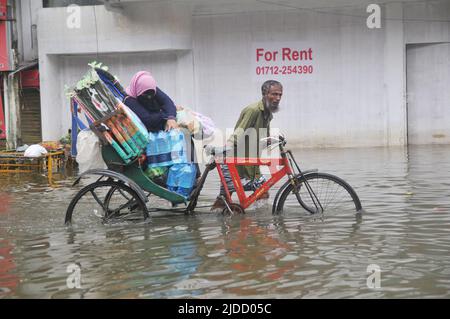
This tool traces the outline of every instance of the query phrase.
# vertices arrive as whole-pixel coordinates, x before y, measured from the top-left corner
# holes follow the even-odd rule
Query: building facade
[[[40,81],[42,140],[55,140],[66,134],[71,124],[69,104],[64,92],[65,85],[74,85],[87,70],[87,63],[94,60],[104,62],[125,87],[134,73],[140,70],[151,70],[161,87],[178,103],[211,116],[222,131],[234,126],[242,108],[260,98],[260,86],[267,79],[278,79],[284,84],[284,93],[280,112],[275,115],[272,126],[284,133],[292,144],[302,147],[347,147],[450,143],[450,51],[450,0],[363,1],[349,0],[326,1],[288,0],[261,1],[257,0],[228,1],[222,0],[102,1],[100,5],[65,6],[57,7],[51,5],[36,10]]]
[[[40,103],[37,34],[37,20],[38,12],[42,7],[42,3],[37,1],[0,0],[0,100],[0,145],[3,149],[5,139],[8,143],[7,147],[13,149],[20,144],[29,144],[41,142],[42,138]]]

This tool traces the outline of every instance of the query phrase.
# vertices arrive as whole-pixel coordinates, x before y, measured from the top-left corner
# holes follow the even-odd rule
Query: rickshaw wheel
[[[148,218],[148,211],[145,203],[137,194],[133,189],[123,183],[111,180],[99,181],[88,185],[79,191],[71,201],[66,212],[65,221],[65,225],[85,223],[90,224],[100,221],[103,223],[110,222],[135,221],[141,221]]]
[[[233,203],[229,204],[228,203],[229,208],[230,208],[233,215],[236,214],[245,214],[245,211],[239,204]],[[228,208],[227,207],[223,209],[222,214],[227,215],[225,214],[230,214],[230,212]]]

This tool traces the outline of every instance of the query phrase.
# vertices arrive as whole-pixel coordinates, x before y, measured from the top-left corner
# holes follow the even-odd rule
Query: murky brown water
[[[315,168],[335,174],[347,180],[357,191],[365,210],[361,216],[350,213],[345,216],[316,218],[303,214],[272,215],[269,207],[248,212],[245,216],[226,217],[206,210],[193,216],[161,214],[146,225],[120,225],[110,226],[94,225],[84,228],[66,228],[63,224],[66,207],[76,191],[70,186],[74,178],[57,175],[50,186],[44,176],[0,175],[0,298],[307,298],[449,298],[450,292],[450,146],[424,146],[405,148],[343,149],[295,151],[302,168]],[[199,205],[211,203],[218,191],[217,176],[212,175]],[[68,267],[80,265],[81,289],[67,287]],[[369,288],[367,266],[376,264],[381,269],[380,288]]]

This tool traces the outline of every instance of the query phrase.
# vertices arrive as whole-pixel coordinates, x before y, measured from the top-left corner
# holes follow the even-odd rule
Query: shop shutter
[[[21,91],[21,104],[22,106],[20,111],[21,121],[21,132],[22,144],[27,144],[29,145],[39,143],[42,141],[41,127],[41,116],[40,97],[40,93],[38,89],[34,88],[23,88]]]

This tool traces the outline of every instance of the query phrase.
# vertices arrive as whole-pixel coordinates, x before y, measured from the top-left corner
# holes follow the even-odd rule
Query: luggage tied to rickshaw
[[[77,83],[76,87],[68,90],[68,97],[76,101],[91,122],[90,128],[97,135],[104,145],[110,144],[127,165],[138,158],[146,151],[147,159],[148,168],[144,173],[153,180],[167,174],[167,187],[172,191],[187,197],[193,188],[196,174],[196,166],[187,161],[186,142],[183,132],[176,130],[172,130],[168,132],[161,131],[156,133],[149,133],[141,121],[132,110],[122,103],[125,94],[123,88],[115,77],[107,72],[108,68],[100,63],[89,63],[90,69],[84,77]]]
[[[214,134],[216,127],[212,119],[198,112],[196,112],[187,107],[177,106],[177,123],[182,127],[187,129],[194,138],[199,140],[209,138]]]
[[[149,141],[147,147],[147,162],[149,167],[157,167],[170,166],[176,164],[187,163],[186,148],[186,143],[183,131],[173,129],[169,131],[149,132]]]
[[[123,95],[123,89],[117,79],[107,72],[108,68],[100,63],[93,62],[89,64],[90,69],[84,77],[77,84],[74,89],[68,89],[68,96],[77,102],[92,123],[90,127],[104,144],[110,144],[126,164],[139,157],[146,149],[148,142],[148,133],[145,127],[137,116],[126,106],[122,103]]]
[[[177,129],[173,129],[169,131],[149,132],[149,141],[146,153],[148,167],[146,171],[146,175],[155,181],[163,179],[167,176],[166,185],[168,189],[181,195],[188,197],[194,185],[197,171],[195,164],[189,162],[187,155],[187,145],[185,136],[183,132]]]

